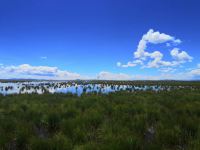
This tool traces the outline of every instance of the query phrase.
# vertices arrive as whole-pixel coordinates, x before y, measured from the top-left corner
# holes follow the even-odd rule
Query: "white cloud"
[[[138,45],[138,47],[136,51],[135,53],[134,51],[134,57],[137,59],[143,59],[143,60],[147,58],[150,53],[149,53],[145,51],[147,47],[148,42],[149,43],[154,44],[158,44],[168,42],[178,43],[177,44],[181,43],[181,40],[180,39],[176,39],[172,36],[168,35],[167,34],[158,32],[157,30],[155,33],[153,29],[151,29],[145,34],[144,34]]]
[[[167,68],[162,68],[159,70],[161,73],[157,75],[140,75],[136,74],[132,75],[121,73],[115,73],[107,72],[103,71],[98,74],[97,79],[104,80],[186,80],[199,79],[200,75],[200,68],[196,68],[190,71],[183,72],[179,72],[173,73],[178,70],[175,69],[170,67],[165,67]]]
[[[147,67],[150,68],[158,68],[160,66],[162,58],[163,58],[163,54],[158,51],[154,51],[153,53],[149,53],[148,56],[154,60],[148,62]]]
[[[114,74],[116,73],[107,72],[103,71],[98,74],[97,76],[93,77],[84,76],[77,73],[70,72],[65,70],[62,70],[57,67],[41,66],[34,66],[27,64],[21,64],[23,65],[13,66],[15,65],[9,66],[1,66],[0,73],[0,78],[5,79],[15,78],[34,79],[38,79],[57,80],[67,80],[86,79],[91,79],[110,80],[129,80],[133,79],[131,75],[126,74],[122,73]]]
[[[197,68],[192,70],[189,72],[189,76],[190,75],[193,77],[197,77],[195,76],[200,77],[200,68]]]
[[[199,63],[196,68],[191,69],[184,73],[182,74],[184,75],[186,79],[190,79],[191,80],[192,79],[196,79],[194,80],[199,79],[200,79],[200,68]]]
[[[142,39],[140,40],[136,51],[133,53],[134,57],[134,61],[130,61],[126,64],[124,65],[120,63],[120,66],[118,65],[120,67],[134,67],[138,65],[142,65],[142,68],[154,68],[171,67],[175,67],[187,62],[191,62],[193,58],[185,51],[182,51],[177,48],[175,48],[171,50],[171,54],[172,60],[170,61],[163,60],[164,55],[160,51],[156,51],[150,52],[146,51],[148,43],[149,44],[157,44],[164,43],[168,44],[165,46],[171,46],[171,43],[176,44],[180,44],[181,42],[181,40],[174,37],[166,34],[164,33],[160,33],[159,31],[155,31],[152,29],[150,29],[147,33],[143,35]],[[140,62],[138,63],[135,62]]]
[[[140,60],[134,60],[136,61],[128,62],[128,63],[123,65],[121,64],[120,66],[125,68],[128,67],[134,67],[138,65],[139,63],[141,66],[143,62]]]
[[[125,68],[128,67],[134,67],[138,64],[132,62],[128,62],[128,63],[124,65],[120,65]]]
[[[174,72],[176,71],[176,69],[168,67],[166,68],[162,68],[158,71],[165,73]]]
[[[144,35],[142,39],[143,40],[148,41],[146,42],[155,44],[162,43],[169,41],[171,41],[175,43],[181,43],[181,40],[180,39],[176,39],[173,37],[164,33],[160,33],[159,31],[155,31],[155,33],[153,29],[151,29],[147,32],[148,33]]]
[[[35,79],[39,79],[60,80],[66,80],[85,79],[89,79],[110,80],[162,80],[166,79],[181,80],[194,79],[198,79],[200,76],[200,67],[195,68],[186,72],[173,73],[177,70],[171,67],[160,68],[159,70],[161,74],[153,76],[145,75],[133,75],[122,73],[115,73],[103,71],[98,74],[97,76],[91,77],[81,75],[77,73],[70,72],[65,70],[62,70],[56,67],[42,66],[32,66],[28,64],[21,64],[23,65],[13,66],[4,66],[4,65],[0,67],[0,78],[5,79],[14,78]]]
[[[180,62],[187,62],[187,61],[191,62],[193,58],[186,53],[188,52],[182,51],[181,51],[177,48],[173,48],[175,49],[172,49],[170,53],[172,57],[176,60]]]
[[[43,59],[47,59],[47,57],[45,56],[43,56],[39,58]]]
[[[41,66],[32,66],[28,64],[21,64],[23,65],[15,66],[2,66],[1,70],[0,71],[0,77],[5,78],[26,78],[43,79],[48,79],[59,80],[63,80],[78,79],[82,77],[79,74],[70,72],[63,70],[58,69],[57,67]]]
[[[32,66],[28,64],[21,64],[23,65],[15,66],[11,66],[4,68],[9,72],[13,72],[25,74],[32,74],[32,75],[36,74],[40,75],[47,74],[55,74],[58,70],[58,68],[56,67],[40,66]]]
[[[99,73],[97,77],[97,79],[102,80],[131,80],[134,78],[130,75],[121,73],[116,74],[109,72],[103,71]]]

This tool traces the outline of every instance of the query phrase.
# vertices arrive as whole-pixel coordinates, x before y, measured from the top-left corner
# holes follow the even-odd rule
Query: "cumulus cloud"
[[[0,73],[3,78],[7,77],[8,78],[27,78],[42,79],[46,79],[61,80],[65,80],[78,79],[82,77],[79,74],[70,72],[63,70],[58,69],[57,67],[41,66],[32,66],[28,64],[21,64],[23,65],[15,66],[2,66],[0,72]]]
[[[117,74],[109,72],[103,71],[99,73],[97,77],[97,79],[102,80],[132,80],[133,78],[131,75],[120,73]]]
[[[121,62],[119,68],[120,66],[125,68],[130,67],[134,67],[138,65],[139,64],[143,65],[142,64],[144,63],[140,60],[136,60],[134,61],[130,61],[126,64],[122,65]]]
[[[172,49],[170,53],[172,58],[172,60],[170,61],[163,60],[164,54],[159,51],[148,52],[147,49],[148,44],[157,44],[166,43],[166,46],[171,46],[171,43],[175,45],[180,44],[181,42],[181,40],[174,37],[166,34],[164,33],[160,33],[159,31],[155,31],[152,29],[151,29],[145,34],[144,34],[142,38],[139,42],[137,49],[133,54],[134,56],[134,61],[130,61],[126,64],[123,65],[123,64],[118,65],[118,67],[134,67],[138,65],[142,65],[143,68],[153,68],[170,67],[174,67],[187,62],[191,62],[193,58],[185,51],[181,51],[180,49],[176,48]]]
[[[58,68],[56,67],[40,66],[32,66],[28,64],[21,64],[23,65],[15,66],[9,66],[4,68],[7,72],[14,73],[24,74],[35,75],[42,75],[40,76],[47,75],[55,75],[55,74],[58,70]]]
[[[200,68],[199,64],[196,68],[186,71],[188,72],[177,73],[175,74],[173,73],[177,70],[171,67],[160,68],[159,71],[162,73],[156,76],[145,75],[141,75],[131,74],[133,75],[122,73],[115,73],[104,71],[101,72],[97,74],[97,76],[92,77],[80,75],[80,74],[59,69],[58,67],[40,66],[34,66],[27,64],[21,64],[23,65],[13,66],[3,66],[5,65],[0,66],[0,78],[4,79],[15,78],[34,79],[38,79],[59,80],[68,80],[85,79],[89,79],[110,80],[161,80],[168,79],[177,80],[181,80],[196,79],[200,77]]]
[[[155,33],[153,29],[151,29],[145,34],[144,34],[138,45],[136,52],[134,52],[134,57],[140,59],[145,59],[150,55],[152,54],[150,53],[145,51],[147,47],[148,42],[149,43],[154,44],[158,44],[168,42],[178,43],[177,44],[181,43],[181,40],[180,39],[176,39],[172,36],[168,35],[167,34],[158,32],[157,30]]]
[[[188,55],[188,53],[184,51],[181,51],[177,48],[173,48],[175,49],[172,49],[170,53],[172,57],[176,60],[180,62],[187,62],[187,61],[191,62],[193,58],[192,57]]]
[[[7,66],[3,66],[5,65],[0,66],[0,78],[5,79],[15,78],[34,79],[38,79],[57,80],[67,80],[86,79],[91,79],[110,80],[130,80],[134,78],[131,75],[120,73],[117,74],[109,72],[103,71],[98,74],[94,77],[84,76],[77,73],[70,72],[65,70],[62,70],[57,67],[43,66],[33,66],[29,64],[21,64],[23,65],[14,66],[16,65]]]
[[[172,41],[176,43],[181,43],[181,40],[180,39],[176,39],[173,37],[164,33],[160,33],[159,31],[154,32],[154,31],[155,30],[151,29],[147,32],[148,33],[144,35],[142,39],[143,40],[147,41],[147,42],[155,44],[162,43],[169,41]]]

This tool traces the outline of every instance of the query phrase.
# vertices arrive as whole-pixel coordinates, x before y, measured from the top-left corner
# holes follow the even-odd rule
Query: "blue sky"
[[[103,0],[20,0],[0,0],[0,7],[0,78],[28,78],[61,79],[74,79],[79,78],[88,79],[200,79],[200,55],[199,51],[200,47],[199,41],[200,25],[200,2],[197,0]]]

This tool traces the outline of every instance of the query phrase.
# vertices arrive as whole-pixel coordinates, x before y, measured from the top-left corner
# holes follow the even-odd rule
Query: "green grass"
[[[78,97],[74,95],[66,94],[45,94],[41,95],[33,94],[16,95],[0,96],[0,149],[5,150],[25,150],[23,149],[33,150],[120,150],[196,150],[200,149],[200,90],[185,90],[181,90],[154,92],[153,91],[123,92],[112,93],[107,95],[99,95],[91,94]]]

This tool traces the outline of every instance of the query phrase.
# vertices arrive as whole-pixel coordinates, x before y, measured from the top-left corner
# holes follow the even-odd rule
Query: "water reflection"
[[[138,86],[132,85],[127,85],[107,84],[88,84],[90,83],[79,84],[71,82],[57,82],[51,81],[53,82],[42,81],[44,82],[17,82],[13,83],[11,82],[5,83],[1,83],[0,81],[0,94],[7,95],[12,94],[16,94],[35,93],[41,94],[46,93],[70,93],[79,95],[79,96],[84,93],[90,93],[94,92],[98,94],[99,93],[104,93],[104,94],[112,92],[121,91],[127,91],[131,92],[138,91],[146,91],[148,90],[153,91],[170,90],[174,88],[185,88],[183,87],[161,86],[155,85],[136,85]]]

